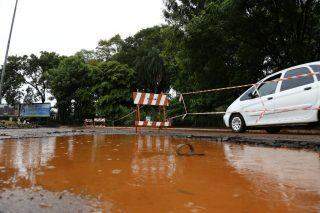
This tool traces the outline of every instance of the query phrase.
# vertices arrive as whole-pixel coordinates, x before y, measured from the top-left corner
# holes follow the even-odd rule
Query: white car
[[[243,132],[249,127],[264,127],[269,133],[276,133],[280,131],[281,126],[296,125],[315,123],[319,121],[320,93],[320,61],[289,68],[268,76],[249,89],[229,106],[224,117],[224,123],[235,132]]]

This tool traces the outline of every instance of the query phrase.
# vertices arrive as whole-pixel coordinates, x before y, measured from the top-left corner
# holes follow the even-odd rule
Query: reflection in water
[[[0,140],[0,153],[2,156],[3,151],[2,153],[3,147],[3,143],[5,142]]]
[[[243,146],[238,146],[227,144],[224,145],[224,150],[226,157],[231,165],[241,174],[242,174],[258,187],[263,193],[271,193],[275,190],[280,191],[280,199],[289,203],[300,199],[304,200],[305,198],[299,196],[299,191],[304,196],[309,196],[308,193],[311,193],[315,195],[310,197],[311,201],[314,198],[318,203],[317,209],[320,210],[320,159],[318,153],[292,150],[277,149],[273,149],[261,147]]]
[[[169,144],[169,137],[162,137],[164,138],[147,136],[145,137],[139,136],[135,147],[134,152],[133,158],[131,164],[132,173],[140,180],[150,178],[150,181],[157,182],[159,178],[171,178],[175,171],[175,156],[169,153],[173,151],[171,150]]]
[[[179,211],[190,211],[197,212],[218,210],[224,212],[237,211],[241,208],[245,211],[292,211],[319,210],[320,194],[320,169],[319,158],[316,153],[309,152],[264,148],[193,141],[188,140],[200,152],[205,152],[205,157],[176,157],[174,150],[177,145],[186,142],[186,140],[167,137],[137,136],[113,136],[95,135],[22,140],[12,140],[0,141],[0,190],[4,190],[9,195],[12,191],[14,195],[21,193],[20,187],[28,190],[39,187],[49,196],[52,201],[51,205],[64,205],[58,203],[60,195],[56,198],[51,198],[57,193],[67,192],[72,193],[69,197],[80,202],[93,198],[97,199],[104,209],[138,212],[149,210],[158,212]],[[6,199],[7,204],[15,205],[19,199]],[[20,203],[20,207],[29,204]],[[78,199],[77,195],[85,198]],[[0,192],[0,204],[2,195]]]
[[[74,138],[72,137],[71,136],[68,140],[68,155],[69,159],[71,159],[73,154],[73,146]]]
[[[50,160],[54,157],[55,153],[55,138],[50,138],[46,139],[22,140],[12,141],[14,140],[8,140],[6,143],[2,142],[0,144],[0,167],[9,168],[12,173],[10,179],[15,183],[22,179],[26,181],[30,181],[31,186],[35,183],[35,174],[36,170],[42,167],[47,165]]]

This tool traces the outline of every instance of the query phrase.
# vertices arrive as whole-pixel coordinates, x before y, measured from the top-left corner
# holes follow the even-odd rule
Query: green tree
[[[82,122],[84,118],[90,117],[94,117],[94,106],[92,97],[90,92],[91,88],[91,81],[89,77],[89,73],[92,68],[91,66],[86,64],[83,59],[76,56],[72,56],[64,59],[59,64],[58,68],[49,70],[48,75],[50,90],[53,95],[57,101],[58,113],[58,117],[60,121],[65,122],[75,121],[76,122]]]
[[[8,56],[8,61],[6,71],[4,78],[3,92],[3,96],[8,104],[14,106],[17,104],[19,104],[21,99],[22,99],[23,94],[21,90],[20,89],[24,82],[24,79],[22,73],[21,75],[21,70],[23,69],[26,58],[26,56],[21,56],[23,57],[17,56],[10,56],[9,58]]]
[[[181,26],[185,26],[188,22],[192,20],[193,17],[200,15],[201,12],[205,7],[207,3],[212,1],[204,0],[164,0],[165,8],[163,11],[164,15],[164,16],[169,23],[174,24]]]
[[[41,100],[42,104],[46,102],[46,96],[48,91],[47,72],[51,69],[57,68],[59,64],[61,59],[60,56],[53,52],[41,52],[41,53],[40,57],[35,56],[37,55],[32,54],[27,58],[22,74],[24,75],[25,79],[25,83],[32,87],[35,91],[36,98]],[[32,91],[28,91],[29,93]]]
[[[91,63],[95,64],[98,61],[96,53],[94,50],[88,50],[82,49],[82,50],[76,53],[75,56],[76,56],[83,59],[85,62],[86,63]]]
[[[92,89],[95,98],[96,106],[96,114],[105,117],[109,120],[115,120],[126,114],[130,111],[132,105],[131,94],[131,87],[133,82],[134,76],[134,71],[127,66],[115,61],[111,61],[107,62],[102,62],[98,68],[91,70],[90,77],[95,84]]]
[[[118,35],[118,34],[107,40],[99,40],[98,45],[95,50],[86,50],[84,49],[76,53],[75,55],[81,58],[83,58],[86,63],[97,66],[100,62],[106,61],[115,60],[114,55],[121,51],[121,47],[123,46],[124,42],[121,37],[122,36]]]
[[[320,1],[246,1],[242,1],[222,1],[218,3],[212,3],[202,12],[200,16],[193,18],[186,28],[187,33],[185,50],[187,55],[190,60],[188,66],[189,70],[195,70],[194,75],[203,88],[212,85],[222,86],[226,85],[256,81],[265,75],[279,69],[319,59],[319,46],[320,42],[319,19],[319,13]]]
[[[103,61],[108,61],[114,59],[113,56],[121,51],[121,49],[124,44],[124,42],[119,34],[117,34],[110,39],[108,40],[100,40],[96,49],[96,56],[98,60]]]
[[[166,63],[166,55],[164,54],[165,44],[167,40],[166,35],[166,26],[155,26],[155,27],[144,29],[140,31],[132,37],[125,39],[118,53],[114,54],[113,58],[121,63],[129,65],[136,72],[135,79],[135,84],[136,89],[151,92],[165,92],[169,90],[171,85],[171,80],[175,70],[170,66]]]

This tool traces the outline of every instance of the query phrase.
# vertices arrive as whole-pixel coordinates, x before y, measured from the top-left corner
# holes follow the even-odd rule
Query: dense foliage
[[[261,1],[253,0],[164,0],[165,8],[163,12],[168,25],[153,27],[141,30],[134,35],[124,39],[117,35],[108,40],[101,40],[95,50],[83,50],[70,57],[62,57],[54,53],[42,52],[39,57],[34,55],[20,57],[14,56],[10,57],[4,88],[6,101],[11,104],[15,104],[22,100],[26,102],[40,101],[45,102],[49,93],[56,99],[59,112],[59,119],[63,122],[81,122],[85,118],[97,116],[102,116],[111,121],[116,120],[131,111],[133,107],[130,95],[132,91],[161,92],[167,92],[171,89],[181,92],[243,84],[252,83],[273,72],[287,67],[320,59],[320,0],[265,0]],[[189,96],[185,99],[190,112],[199,112],[223,110],[241,91],[236,91]],[[189,117],[179,124],[192,125],[215,125],[221,118],[207,117]],[[175,99],[168,114],[174,115],[183,113],[183,106]],[[120,122],[128,124],[132,116]],[[24,91],[20,88],[25,84],[29,85]]]
[[[132,84],[134,77],[134,70],[129,68],[127,65],[123,65],[116,61],[109,61],[107,62],[102,62],[97,69],[93,69],[91,73],[91,78],[94,83],[91,91],[95,97],[95,101],[96,113],[98,116],[105,117],[112,121],[119,119],[120,117],[129,113],[131,109],[132,103],[131,96]]]

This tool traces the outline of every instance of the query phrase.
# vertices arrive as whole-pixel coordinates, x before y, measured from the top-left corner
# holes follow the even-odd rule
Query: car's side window
[[[240,99],[240,101],[245,101],[253,98],[251,97],[253,96],[249,96],[256,90],[254,89],[256,88],[252,87],[244,93]]]
[[[316,75],[319,82],[320,80],[320,65],[311,65],[310,67],[312,68],[315,73],[318,73]]]
[[[270,95],[275,93],[278,83],[278,81],[277,80],[281,78],[281,74],[277,74],[277,75],[271,77],[267,79],[263,82],[260,85],[258,89],[259,93],[259,95],[256,92],[256,91],[255,87],[252,87],[244,93],[240,99],[240,101],[243,101],[253,99],[259,97],[260,94],[261,97],[265,96]]]
[[[261,97],[269,95],[274,94],[277,88],[278,82],[277,80],[280,79],[281,75],[282,74],[278,74],[278,75],[273,76],[267,79],[259,86],[258,90]]]
[[[285,80],[282,83],[281,87],[281,91],[284,91],[309,84],[314,83],[314,77],[312,76],[306,76],[304,77],[296,78]],[[310,70],[306,67],[301,67],[303,68],[299,68],[292,70],[287,71],[284,77],[284,78],[288,78],[300,75],[302,75],[310,73]]]

